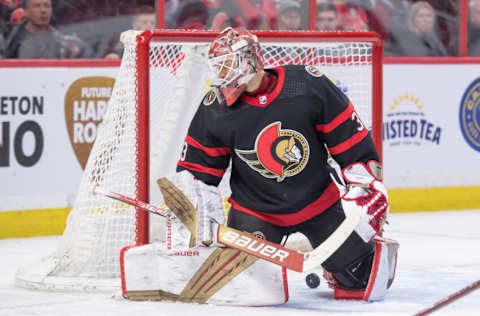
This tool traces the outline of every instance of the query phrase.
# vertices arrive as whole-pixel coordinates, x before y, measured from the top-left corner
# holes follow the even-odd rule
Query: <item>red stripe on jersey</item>
[[[209,156],[214,156],[212,157],[219,156],[224,156],[230,153],[230,149],[227,147],[207,147],[202,145],[190,136],[188,134],[185,139],[186,143],[190,145],[203,151],[203,152]]]
[[[269,104],[278,96],[281,91],[283,87],[285,77],[284,70],[283,68],[279,67],[277,68],[273,68],[278,74],[278,80],[276,85],[274,89],[271,93],[267,94],[259,94],[253,97],[247,95],[247,94],[243,93],[241,96],[241,100],[247,103],[248,104],[261,107],[265,107]],[[260,103],[260,98],[262,97],[265,97],[266,102]]]
[[[341,124],[347,120],[350,119],[351,115],[354,110],[353,105],[350,101],[349,104],[347,108],[330,122],[331,123],[325,124],[317,124],[316,126],[316,130],[323,133],[328,133],[332,131],[336,128]]]
[[[234,209],[254,216],[262,220],[278,226],[289,226],[299,224],[316,216],[324,211],[334,204],[340,198],[338,189],[334,183],[332,182],[325,190],[318,199],[308,205],[304,208],[294,213],[288,214],[275,214],[252,210],[240,205],[231,198],[228,199]]]
[[[183,161],[178,161],[178,165],[190,170],[213,175],[217,177],[222,178],[225,172],[225,170],[209,168],[201,165]]]
[[[368,130],[364,128],[362,131],[357,133],[351,137],[347,140],[341,143],[340,144],[330,148],[331,147],[328,148],[331,154],[333,155],[337,155],[346,151],[358,143],[365,138],[368,134]]]

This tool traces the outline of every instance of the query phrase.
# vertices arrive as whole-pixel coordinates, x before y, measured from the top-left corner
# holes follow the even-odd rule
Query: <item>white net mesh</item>
[[[16,276],[16,281],[19,285],[33,288],[109,290],[120,286],[119,251],[125,246],[135,243],[136,233],[135,208],[91,192],[94,183],[106,189],[133,197],[137,195],[136,172],[137,174],[136,139],[137,106],[136,97],[136,53],[135,36],[129,34],[131,38],[125,38],[125,57],[122,62],[104,120],[99,128],[98,134],[87,163],[73,208],[69,215],[62,240],[55,253],[41,260],[40,264],[36,263],[18,270]]]
[[[146,74],[136,70],[137,50],[135,32],[130,31],[122,34],[125,50],[120,69],[104,120],[89,158],[74,207],[70,213],[62,240],[56,252],[38,263],[18,270],[16,280],[19,285],[36,288],[63,289],[112,289],[120,286],[119,251],[124,247],[135,243],[137,229],[135,208],[91,193],[92,184],[97,184],[105,189],[137,198],[137,172],[143,162],[137,161],[137,119],[138,109],[137,105],[138,77]],[[150,156],[150,203],[161,206],[162,198],[156,183],[157,179],[174,172],[189,124],[208,86],[209,69],[206,63],[207,43],[173,42],[160,37],[153,37],[149,50],[148,75],[150,79],[149,114]],[[372,47],[370,43],[311,42],[299,44],[293,37],[290,43],[263,42],[260,37],[267,68],[288,64],[305,64],[316,65],[349,96],[366,125],[371,127],[372,107]],[[150,216],[150,240],[163,240],[164,222],[159,216]],[[229,195],[228,174],[221,183],[221,190],[224,196]]]

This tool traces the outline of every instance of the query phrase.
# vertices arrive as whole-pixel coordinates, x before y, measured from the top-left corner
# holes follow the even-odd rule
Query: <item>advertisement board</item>
[[[118,69],[118,64],[107,65],[61,66],[50,64],[46,66],[32,66],[6,67],[1,69],[2,84],[0,88],[0,181],[0,212],[30,210],[67,209],[72,206],[87,158],[106,109],[108,99],[111,95]],[[434,64],[410,63],[404,64],[388,63],[384,65],[383,108],[383,155],[385,182],[392,197],[392,206],[408,202],[403,208],[411,208],[413,190],[445,189],[445,194],[434,191],[438,197],[447,197],[453,201],[478,201],[469,197],[464,198],[461,194],[475,196],[480,184],[480,63],[442,63]],[[396,196],[397,192],[407,195],[408,199]],[[425,196],[427,191],[419,191],[418,196]],[[426,207],[425,198],[418,208]]]
[[[390,189],[407,188],[420,188],[466,186],[480,186],[480,148],[479,144],[480,122],[480,65],[476,64],[395,64],[384,66],[383,143],[385,182]]]
[[[2,83],[0,87],[0,177],[0,211],[56,208],[72,206],[87,158],[96,135],[96,131],[106,110],[107,102],[111,94],[118,67],[26,67],[18,68],[1,68]]]

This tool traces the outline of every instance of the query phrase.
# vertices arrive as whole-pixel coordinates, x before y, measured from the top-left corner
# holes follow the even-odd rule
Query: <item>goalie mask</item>
[[[241,28],[235,29],[228,27],[222,31],[210,46],[209,55],[209,65],[214,77],[212,81],[212,85],[220,90],[228,105],[232,105],[243,92],[249,82],[257,72],[263,68],[263,58],[257,37],[246,30]]]

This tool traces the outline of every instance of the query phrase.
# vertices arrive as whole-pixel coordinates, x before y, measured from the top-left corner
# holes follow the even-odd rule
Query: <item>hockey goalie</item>
[[[387,191],[382,182],[381,164],[370,135],[348,98],[317,67],[289,65],[265,70],[260,45],[256,37],[244,29],[226,28],[210,45],[209,64],[214,76],[213,87],[205,96],[191,122],[175,175],[157,181],[171,215],[167,243],[134,246],[123,250],[121,254],[123,291],[126,298],[254,306],[280,304],[288,301],[288,286],[285,268],[229,247],[219,247],[216,243],[212,223],[223,224],[278,244],[292,233],[303,233],[314,249],[321,246],[351,212],[360,212],[361,219],[330,257],[320,264],[335,299],[383,300],[394,278],[398,243],[381,237],[389,208]],[[225,222],[218,185],[230,164],[231,168],[230,188],[232,193],[229,199],[231,207]],[[329,153],[337,164],[337,168],[332,168],[328,161]]]

